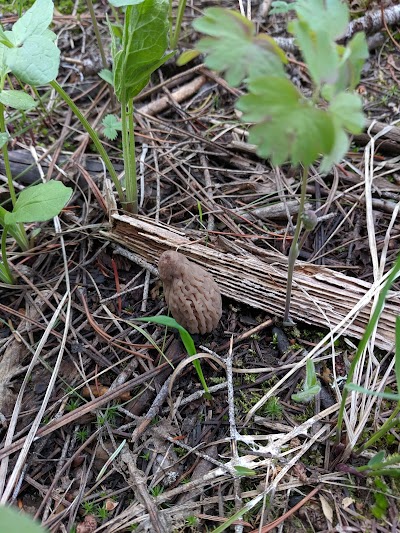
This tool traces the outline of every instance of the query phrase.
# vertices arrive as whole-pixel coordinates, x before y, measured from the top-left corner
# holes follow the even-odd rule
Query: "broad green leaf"
[[[321,162],[320,167],[320,173],[326,173],[330,171],[334,164],[338,164],[343,158],[349,149],[350,145],[350,141],[348,136],[343,129],[340,124],[333,117],[334,129],[334,143],[332,148],[330,152],[324,156]]]
[[[309,101],[305,99],[288,79],[277,77],[262,77],[249,82],[249,94],[242,97],[238,100],[236,107],[243,112],[242,120],[257,123],[250,128],[249,142],[257,145],[257,152],[261,157],[270,158],[274,165],[280,165],[289,160],[295,165],[299,163],[309,165],[321,154],[327,154],[332,150],[334,142],[334,124],[330,114],[322,110],[314,108]]]
[[[359,32],[350,40],[346,47],[338,47],[342,55],[339,67],[338,78],[334,85],[335,91],[338,92],[343,91],[347,89],[354,90],[359,83],[362,69],[365,62],[369,55],[368,47],[365,34],[363,32]]]
[[[287,61],[284,53],[270,37],[261,34],[256,36],[255,27],[253,23],[235,11],[215,7],[204,10],[204,16],[194,21],[193,25],[196,30],[209,36],[200,40],[197,44],[197,49],[207,54],[205,63],[209,68],[225,73],[225,77],[228,84],[234,87],[239,85],[246,78],[253,78],[264,75],[279,76],[284,76],[283,64]]]
[[[113,85],[113,75],[111,71],[107,69],[102,69],[98,74],[102,79],[111,85]]]
[[[316,84],[318,86],[324,83],[329,83],[333,84],[338,78],[339,58],[339,49],[327,32],[322,30],[316,32],[312,31],[309,24],[305,21],[295,20],[288,25],[288,29],[295,37],[301,50],[303,58],[306,62],[312,78]]]
[[[0,518],[1,530],[8,533],[45,533],[45,531],[40,525],[35,522],[27,515],[19,511],[15,508],[10,507],[0,506]]]
[[[72,189],[65,186],[60,182],[52,180],[48,182],[37,185],[24,189],[19,195],[12,212],[7,212],[4,217],[6,225],[13,225],[19,223],[39,222],[48,220],[59,214],[70,198],[72,194]]]
[[[186,50],[179,56],[176,62],[177,66],[181,66],[185,65],[200,55],[200,51],[196,50]]]
[[[7,132],[3,132],[1,133],[0,134],[0,149],[6,144],[11,137],[10,136]]]
[[[332,40],[336,40],[344,34],[347,28],[349,21],[349,9],[345,2],[341,0],[298,0],[295,4],[294,8],[300,20],[306,21],[312,31],[317,33],[322,32],[327,33]]]
[[[32,7],[26,11],[24,15],[19,19],[16,22],[13,26],[12,31],[15,37],[15,43],[17,46],[21,44],[29,37],[34,35],[39,36],[43,34],[46,31],[52,20],[53,14],[53,0],[36,0]]]
[[[27,38],[21,47],[12,48],[7,51],[6,60],[7,65],[16,76],[24,82],[34,86],[46,84],[57,77],[60,60],[60,52],[56,45],[50,40],[38,35],[34,35]]]
[[[341,92],[332,98],[329,112],[332,116],[334,127],[335,136],[334,144],[330,153],[326,154],[321,163],[320,170],[324,174],[331,169],[333,165],[339,163],[348,151],[350,145],[350,141],[346,131],[353,133],[360,133],[365,125],[365,118],[362,109],[362,103],[361,99],[357,94]]]
[[[128,6],[126,10],[122,48],[114,57],[114,84],[115,92],[119,101],[127,101],[137,95],[149,82],[151,74],[169,58],[173,53],[165,55],[168,46],[169,18],[169,0],[144,0],[141,4]]]
[[[4,90],[0,92],[0,103],[6,106],[23,111],[27,111],[33,108],[37,105],[34,99],[28,94],[22,91],[18,90]]]
[[[115,7],[123,7],[132,5],[136,5],[141,3],[145,0],[109,0],[109,3]]]
[[[3,44],[0,43],[0,78],[4,78],[6,75],[10,70],[7,65],[6,62],[7,47]]]
[[[342,92],[335,96],[330,105],[329,110],[342,127],[351,133],[356,134],[360,133],[365,125],[365,117],[362,108],[362,100],[358,94]]]

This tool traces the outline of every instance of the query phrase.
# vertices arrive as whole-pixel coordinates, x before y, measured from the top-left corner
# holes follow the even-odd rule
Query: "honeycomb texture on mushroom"
[[[158,265],[160,277],[163,283],[165,299],[171,313],[177,322],[192,334],[198,333],[203,334],[211,332],[218,324],[222,314],[222,302],[219,288],[212,276],[203,268],[187,259],[183,254],[173,251],[166,251],[160,257]]]

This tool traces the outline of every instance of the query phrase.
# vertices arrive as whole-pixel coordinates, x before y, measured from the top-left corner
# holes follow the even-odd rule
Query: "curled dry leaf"
[[[161,279],[163,283],[166,302],[174,319],[192,334],[198,333],[203,334],[211,332],[218,324],[222,314],[222,302],[219,288],[211,274],[201,267],[189,261],[183,254],[173,251],[166,251],[161,255],[158,266]]]

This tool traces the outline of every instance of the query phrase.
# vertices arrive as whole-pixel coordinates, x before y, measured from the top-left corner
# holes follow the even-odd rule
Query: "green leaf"
[[[347,89],[354,90],[359,83],[363,66],[369,55],[368,47],[366,37],[363,32],[359,32],[350,40],[346,47],[339,47],[339,51],[341,52],[341,59],[339,67],[338,78],[334,85],[335,92],[343,91]]]
[[[312,32],[323,32],[327,33],[331,40],[336,40],[344,34],[347,28],[350,19],[349,10],[345,2],[341,0],[298,0],[295,4],[294,8],[299,19],[307,22]]]
[[[292,395],[292,400],[299,403],[308,403],[320,392],[321,386],[317,378],[315,371],[315,367],[313,361],[309,359],[306,364],[306,378],[303,386],[303,390],[298,393]]]
[[[1,527],[4,532],[11,533],[45,533],[45,531],[40,525],[35,522],[27,515],[17,511],[15,508],[0,506],[0,519]]]
[[[177,329],[180,335],[182,341],[189,356],[196,355],[196,350],[195,345],[193,339],[188,331],[179,324],[176,320],[169,316],[159,315],[159,316],[136,318],[135,320],[146,322],[155,323],[169,327]],[[209,392],[201,367],[200,360],[194,360],[193,365],[195,368],[198,375],[200,381],[208,398],[209,396]]]
[[[320,154],[327,154],[331,152],[334,142],[334,124],[330,114],[322,110],[312,107],[311,103],[303,97],[292,83],[288,79],[277,77],[263,77],[249,81],[249,94],[242,97],[238,100],[236,107],[243,112],[242,120],[257,123],[250,128],[249,142],[257,145],[257,154],[265,158],[270,157],[274,165],[280,165],[289,160],[296,166],[299,162],[309,166]]]
[[[3,44],[0,43],[0,78],[4,78],[6,75],[10,70],[7,65],[6,62],[6,56],[8,48]]]
[[[400,316],[396,316],[395,329],[395,337],[396,341],[395,350],[395,372],[397,387],[398,391],[400,391]]]
[[[160,315],[158,316],[137,318],[134,319],[138,321],[145,322],[154,323],[166,326],[172,328],[177,329],[180,335],[182,341],[189,356],[197,354],[193,339],[188,331],[179,324],[176,320],[168,316]]]
[[[265,35],[255,35],[255,27],[253,23],[235,11],[215,7],[206,9],[203,17],[195,20],[193,25],[196,30],[210,36],[200,40],[197,44],[197,49],[207,54],[205,64],[210,68],[218,71],[225,72],[225,78],[229,85],[236,87],[246,78],[255,78],[263,75],[284,76],[283,64],[287,62],[284,52],[278,47],[274,40]]]
[[[34,35],[39,36],[45,33],[52,20],[53,14],[53,0],[36,0],[30,9],[28,9],[24,15],[13,25],[12,32],[15,37],[14,45],[18,46],[21,45],[26,39]]]
[[[173,53],[165,55],[168,46],[169,18],[169,0],[144,0],[141,4],[128,6],[126,10],[123,36],[122,49],[114,56],[114,86],[117,97],[120,102],[125,102],[137,95],[149,82],[151,74],[169,58]]]
[[[339,123],[333,119],[334,127],[334,143],[330,153],[326,154],[323,158],[320,165],[320,172],[324,174],[330,171],[334,164],[338,164],[343,158],[349,149],[350,145],[350,141],[348,136],[343,129]]]
[[[176,62],[177,66],[181,66],[185,65],[200,55],[200,51],[196,50],[186,50],[179,56]]]
[[[370,459],[367,464],[369,465],[367,466],[373,467],[381,464],[385,457],[385,452],[382,450],[381,450]]]
[[[272,8],[269,12],[270,15],[277,14],[284,14],[289,12],[290,11],[295,9],[295,5],[294,3],[290,4],[284,1],[278,0],[271,2],[271,8]]]
[[[109,2],[112,6],[117,7],[122,7],[140,4],[145,0],[109,0]]]
[[[0,133],[0,149],[6,144],[11,137],[7,132],[4,132]]]
[[[21,47],[13,48],[7,50],[6,63],[13,73],[24,82],[34,86],[46,84],[57,77],[60,60],[60,52],[56,45],[50,40],[38,35],[34,35],[27,38]]]
[[[12,212],[7,212],[4,217],[6,225],[14,225],[18,223],[40,222],[48,220],[59,214],[59,213],[69,200],[72,194],[72,189],[63,185],[61,182],[52,180],[48,182],[37,185],[24,189],[19,195]]]
[[[345,390],[350,391],[354,391],[363,393],[372,396],[380,397],[381,398],[391,400],[400,401],[400,394],[398,393],[377,392],[375,391],[369,390],[363,387],[353,383],[349,383],[345,385]]]
[[[234,466],[234,468],[239,475],[242,476],[252,476],[256,475],[256,472],[252,469],[238,465],[236,466]]]
[[[113,74],[110,70],[106,69],[102,69],[98,74],[102,79],[111,85],[113,85]]]
[[[351,133],[356,134],[361,133],[365,125],[365,117],[362,108],[362,100],[358,94],[341,92],[332,99],[329,110],[341,126]]]
[[[332,98],[329,112],[332,116],[334,125],[335,139],[331,152],[327,154],[321,162],[320,171],[324,173],[329,171],[333,165],[339,163],[348,151],[350,143],[349,138],[346,131],[356,134],[361,132],[365,124],[365,117],[362,110],[362,101],[358,94],[341,92]]]
[[[28,94],[22,91],[18,90],[4,90],[0,92],[0,103],[18,110],[27,111],[33,108],[37,105],[34,99]]]
[[[118,132],[122,130],[122,124],[120,120],[115,115],[109,114],[103,118],[102,124],[104,128],[104,135],[111,140],[115,140],[117,138]]]
[[[333,84],[338,78],[339,60],[339,49],[330,36],[326,31],[312,31],[310,26],[306,21],[296,20],[288,24],[288,29],[295,37],[302,52],[303,57],[307,65],[313,80],[318,86],[324,83],[329,83]]]

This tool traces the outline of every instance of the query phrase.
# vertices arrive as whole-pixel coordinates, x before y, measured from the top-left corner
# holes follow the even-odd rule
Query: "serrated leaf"
[[[113,85],[113,75],[111,71],[107,69],[102,69],[98,74],[100,78],[101,78],[105,81],[111,85]]]
[[[6,144],[11,137],[10,136],[7,132],[1,132],[0,135],[0,149]]]
[[[102,122],[102,124],[104,128],[104,135],[111,140],[115,140],[117,138],[118,132],[122,130],[122,126],[121,121],[114,115],[110,114],[106,116],[105,116]]]
[[[27,111],[33,108],[37,105],[34,99],[28,94],[22,91],[18,90],[4,90],[0,92],[0,101],[2,104],[18,110]]]
[[[309,166],[320,154],[331,153],[334,141],[334,127],[332,117],[324,111],[313,107],[288,79],[277,77],[262,77],[249,82],[249,94],[242,97],[238,100],[236,107],[243,112],[242,120],[257,123],[250,128],[249,142],[257,145],[257,153],[262,157],[271,159],[274,165],[280,165],[289,160],[296,166],[299,162]]]
[[[336,92],[343,91],[347,89],[354,90],[359,83],[363,66],[369,55],[368,47],[366,37],[363,32],[359,32],[350,40],[346,47],[338,47],[342,54],[338,74],[338,78],[334,85]]]
[[[181,66],[185,65],[194,59],[199,56],[200,52],[199,50],[187,50],[183,52],[182,52],[178,58],[176,62],[177,66]]]
[[[335,118],[345,129],[351,133],[356,134],[360,133],[365,125],[365,117],[362,108],[362,100],[358,94],[341,92],[333,98],[329,107],[329,111],[333,114]]]
[[[294,4],[288,4],[287,2],[279,0],[278,0],[271,2],[271,9],[269,12],[270,15],[277,14],[283,14],[287,13],[295,8]]]
[[[295,20],[288,25],[288,29],[295,37],[301,50],[303,58],[307,64],[309,71],[314,82],[318,86],[324,83],[335,83],[338,77],[339,61],[339,49],[330,36],[326,31],[312,31],[307,21]]]
[[[18,223],[23,223],[47,221],[57,215],[63,208],[69,200],[72,194],[72,189],[62,184],[61,182],[52,180],[48,182],[33,186],[23,190],[19,195],[15,204],[12,212],[8,212],[4,215],[5,225],[14,225]]]
[[[14,42],[16,46],[21,44],[29,37],[34,35],[38,36],[43,34],[46,31],[52,20],[53,14],[53,0],[36,0],[32,7],[26,11],[22,17],[17,20],[12,29],[12,33],[16,37]]]
[[[169,8],[169,0],[144,0],[141,4],[128,6],[126,10],[123,38],[122,50],[115,54],[114,61],[114,84],[115,92],[119,101],[126,101],[137,95],[149,82],[151,74],[169,58],[173,53],[165,55],[168,45],[169,24],[168,20]]]
[[[334,128],[334,143],[331,151],[323,157],[320,166],[320,172],[324,174],[330,171],[334,164],[338,164],[343,158],[349,149],[350,145],[350,141],[348,135],[344,131],[340,124],[339,124],[333,118]]]
[[[60,62],[60,52],[56,45],[50,40],[37,35],[34,35],[27,38],[21,47],[12,48],[7,51],[6,62],[11,71],[22,81],[33,86],[42,85],[54,80],[57,76]]]
[[[265,35],[256,35],[255,27],[253,23],[235,11],[215,7],[204,10],[204,16],[194,21],[193,25],[195,29],[209,36],[200,40],[197,44],[197,49],[207,54],[205,63],[209,68],[225,73],[225,78],[229,85],[236,87],[246,78],[253,78],[264,75],[284,76],[283,64],[287,61],[284,53],[271,38]]]
[[[340,0],[296,0],[294,8],[299,19],[307,22],[311,30],[316,33],[323,32],[327,33],[332,40],[336,40],[344,34],[347,28],[350,19],[348,7],[344,1]]]

